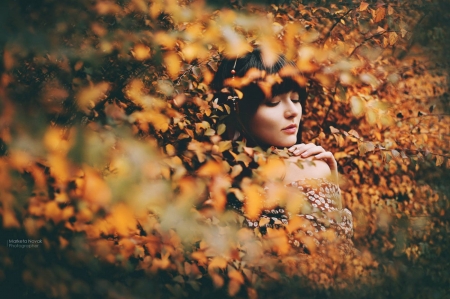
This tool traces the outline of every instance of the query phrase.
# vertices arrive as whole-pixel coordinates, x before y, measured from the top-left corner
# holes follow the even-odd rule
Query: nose
[[[285,107],[285,113],[284,113],[286,118],[292,118],[298,116],[300,113],[301,115],[301,105],[300,107],[291,101],[289,100]]]

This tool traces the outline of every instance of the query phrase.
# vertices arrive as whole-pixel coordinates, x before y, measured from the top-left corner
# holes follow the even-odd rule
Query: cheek
[[[280,118],[277,113],[276,109],[268,109],[260,108],[255,114],[253,118],[252,119],[252,124],[251,126],[253,130],[257,131],[268,130],[274,128],[279,122]]]

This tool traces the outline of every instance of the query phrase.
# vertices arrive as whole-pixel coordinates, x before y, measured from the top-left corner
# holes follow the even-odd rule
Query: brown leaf
[[[381,6],[377,8],[376,12],[376,16],[374,22],[376,23],[382,21],[385,17],[386,11],[385,7]]]

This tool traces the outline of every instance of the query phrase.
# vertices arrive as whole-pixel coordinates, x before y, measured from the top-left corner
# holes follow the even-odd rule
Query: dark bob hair
[[[217,104],[228,104],[233,109],[232,102],[229,101],[230,93],[224,92],[224,88],[230,89],[233,96],[234,89],[227,87],[226,80],[233,77],[232,70],[235,69],[235,78],[243,78],[252,69],[263,71],[268,75],[279,74],[282,80],[281,82],[272,85],[270,92],[271,97],[292,91],[298,92],[303,108],[306,101],[307,96],[305,87],[301,85],[298,81],[294,79],[292,72],[287,75],[282,75],[280,71],[286,68],[296,69],[295,63],[286,59],[284,55],[279,55],[277,60],[272,66],[268,66],[264,63],[262,54],[260,49],[256,48],[251,52],[243,56],[236,59],[223,59],[220,64],[214,77],[210,85],[215,93],[213,99],[217,99]],[[242,138],[247,138],[247,146],[259,146],[263,148],[268,147],[260,145],[248,132],[249,121],[256,112],[259,106],[267,97],[267,93],[259,86],[257,81],[252,81],[238,89],[242,92],[242,99],[236,100],[237,110],[232,109],[230,116],[225,123],[227,127],[232,126],[235,130],[239,130]],[[297,142],[301,141],[301,126],[297,135]],[[231,139],[225,133],[224,139]]]

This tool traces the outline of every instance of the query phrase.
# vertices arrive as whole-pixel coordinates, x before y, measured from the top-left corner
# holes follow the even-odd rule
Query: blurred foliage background
[[[0,217],[1,221],[0,270],[0,292],[7,298],[222,298],[342,298],[449,298],[449,184],[450,150],[449,101],[449,1],[257,1],[93,0],[63,1],[45,0],[0,2]],[[218,112],[209,86],[220,58],[241,56],[257,44],[269,62],[279,52],[296,62],[309,85],[302,123],[302,142],[315,142],[334,153],[339,166],[343,204],[354,213],[354,242],[361,255],[337,263],[332,257],[305,257],[297,254],[275,230],[268,240],[241,227],[242,217],[226,209],[226,197],[250,197],[268,178],[261,174],[273,171],[269,152],[245,150],[243,143],[221,140],[227,111]],[[15,239],[37,240],[37,248],[16,248],[8,245]],[[273,194],[289,202],[289,194]]]

